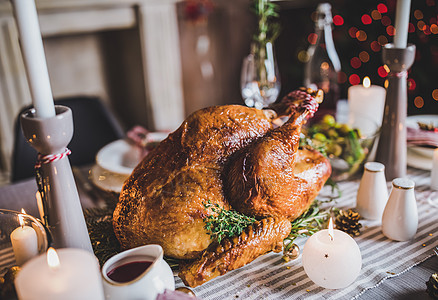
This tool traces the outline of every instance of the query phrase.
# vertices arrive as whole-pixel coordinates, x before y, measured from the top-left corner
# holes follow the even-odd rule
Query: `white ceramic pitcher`
[[[145,245],[122,252],[114,256],[107,261],[102,268],[102,272],[104,291],[106,299],[136,299],[155,300],[157,295],[164,292],[165,289],[172,291],[176,288],[172,271],[168,264],[163,260],[163,250],[161,246],[157,245]],[[108,277],[108,273],[112,270],[120,266],[137,261],[150,261],[152,264],[141,274],[132,280],[127,282],[117,282]]]

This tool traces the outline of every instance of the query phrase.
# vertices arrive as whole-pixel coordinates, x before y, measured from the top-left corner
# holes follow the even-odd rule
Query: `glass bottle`
[[[335,47],[332,35],[332,20],[331,5],[328,3],[322,3],[318,5],[316,12],[315,25],[316,42],[310,45],[308,51],[309,59],[305,66],[304,75],[304,85],[314,89],[318,88],[324,90],[324,99],[319,108],[316,114],[316,118],[323,116],[325,114],[330,114],[335,115],[337,102],[339,99],[340,91],[338,82],[338,78],[341,68],[341,64],[337,53]]]

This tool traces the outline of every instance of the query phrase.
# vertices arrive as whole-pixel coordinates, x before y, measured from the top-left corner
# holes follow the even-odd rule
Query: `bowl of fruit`
[[[300,146],[313,148],[319,151],[328,158],[332,167],[332,172],[331,179],[335,181],[341,181],[354,177],[370,157],[377,138],[380,132],[380,126],[372,120],[363,116],[357,116],[351,117],[348,123],[342,123],[336,122],[335,118],[331,115],[326,115],[317,122],[304,127],[300,142]]]

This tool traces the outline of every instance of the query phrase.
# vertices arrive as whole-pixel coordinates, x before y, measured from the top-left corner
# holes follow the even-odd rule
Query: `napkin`
[[[407,143],[408,145],[423,146],[427,146],[431,147],[436,148],[438,147],[438,132],[433,131],[425,130],[418,128],[407,127]]]

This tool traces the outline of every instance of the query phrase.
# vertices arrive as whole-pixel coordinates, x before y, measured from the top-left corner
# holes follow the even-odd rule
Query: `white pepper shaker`
[[[381,220],[388,198],[388,192],[384,170],[385,170],[385,166],[381,163],[377,162],[367,162],[364,167],[364,172],[359,185],[357,196],[357,202],[356,207],[357,211],[363,218],[373,220]]]
[[[382,230],[384,235],[392,240],[401,241],[407,241],[413,238],[417,232],[418,224],[418,214],[416,200],[414,190],[415,183],[411,180],[406,178],[397,178],[392,181],[393,187],[383,214],[382,221]]]

